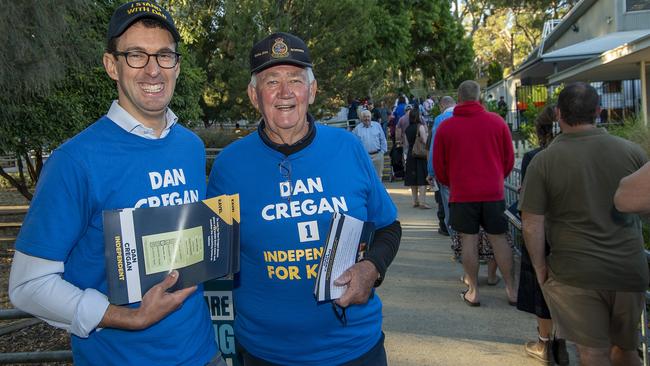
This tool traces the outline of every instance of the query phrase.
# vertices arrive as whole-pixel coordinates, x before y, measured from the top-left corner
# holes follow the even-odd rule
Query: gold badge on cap
[[[276,38],[273,45],[271,49],[271,56],[274,58],[283,58],[288,56],[289,50],[289,49],[283,38]]]

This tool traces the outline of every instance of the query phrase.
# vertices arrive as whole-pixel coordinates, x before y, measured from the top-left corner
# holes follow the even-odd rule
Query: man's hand
[[[434,177],[430,175],[429,174],[426,178],[427,181],[429,185],[433,185],[434,179]]]
[[[380,274],[372,262],[365,260],[355,264],[343,273],[339,278],[334,281],[337,286],[347,285],[347,290],[339,299],[335,300],[338,305],[344,308],[352,304],[365,304],[368,300],[375,282]]]
[[[139,330],[147,328],[156,323],[175,310],[183,303],[185,299],[195,291],[197,287],[195,286],[169,293],[167,290],[173,286],[177,281],[178,277],[178,271],[174,270],[161,282],[153,287],[144,295],[141,303],[138,308],[130,308],[122,306],[109,305],[108,309],[98,327],[103,328],[114,328],[134,330]]]

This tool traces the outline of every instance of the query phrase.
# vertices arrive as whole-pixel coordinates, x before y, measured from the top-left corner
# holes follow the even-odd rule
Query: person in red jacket
[[[483,227],[492,243],[496,261],[504,279],[509,305],[516,305],[516,292],[512,275],[512,252],[506,241],[507,222],[503,214],[505,209],[504,192],[504,180],[512,170],[514,163],[514,154],[511,135],[508,127],[504,120],[496,113],[487,112],[480,102],[480,86],[476,81],[468,80],[461,83],[458,90],[458,102],[451,117],[437,129],[434,142],[433,163],[436,177],[444,185],[450,187],[450,224],[453,229],[461,234],[462,250],[462,261],[468,288],[461,296],[465,303],[471,306],[479,306],[478,275],[478,237],[479,227]]]

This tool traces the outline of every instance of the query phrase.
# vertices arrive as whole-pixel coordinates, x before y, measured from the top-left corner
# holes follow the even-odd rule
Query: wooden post
[[[640,63],[640,69],[641,91],[641,96],[642,116],[645,126],[649,125],[648,124],[648,86],[647,82],[646,63],[644,59]]]

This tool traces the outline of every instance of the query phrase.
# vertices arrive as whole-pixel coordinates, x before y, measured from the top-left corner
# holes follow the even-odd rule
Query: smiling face
[[[306,116],[309,104],[313,103],[316,93],[317,85],[315,80],[310,83],[308,81],[307,71],[303,68],[291,65],[278,65],[259,72],[256,76],[256,86],[249,85],[248,94],[252,104],[262,115],[267,127],[272,133],[268,134],[271,139],[278,143],[285,143],[292,144],[304,136],[308,132]]]
[[[142,69],[133,68],[128,65],[124,56],[115,56],[106,52],[103,59],[105,68],[109,76],[117,82],[118,96],[118,104],[145,126],[156,129],[162,129],[165,125],[164,117],[166,109],[173,95],[177,77],[180,71],[180,62],[173,69],[166,69],[160,68],[154,57],[150,57],[148,64]],[[128,28],[117,40],[116,48],[117,52],[142,51],[152,54],[167,51],[175,51],[175,43],[170,32],[163,28],[146,26],[138,22]]]

